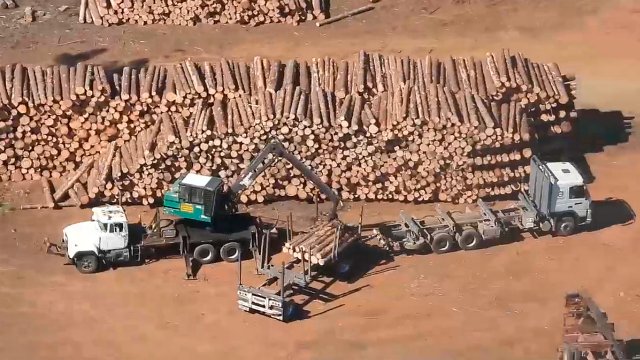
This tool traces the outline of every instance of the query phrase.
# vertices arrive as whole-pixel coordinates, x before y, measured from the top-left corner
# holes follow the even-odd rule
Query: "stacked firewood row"
[[[315,19],[324,19],[328,11],[328,1],[322,0],[172,0],[80,0],[79,22],[106,26],[122,24],[136,24],[140,25],[155,24],[167,24],[193,26],[199,23],[212,24],[238,24],[254,26],[262,24],[275,23],[285,23],[297,25],[298,23]]]
[[[62,179],[53,201],[57,202],[70,198],[85,203],[92,200],[154,203],[177,177],[187,171],[216,176],[231,182],[272,137],[278,138],[340,194],[343,199],[471,202],[479,197],[508,194],[518,190],[527,177],[531,143],[554,134],[572,131],[574,85],[561,75],[557,64],[540,64],[508,51],[488,54],[482,58],[413,59],[361,52],[348,61],[328,58],[283,62],[257,57],[250,62],[222,60],[198,63],[188,60],[181,63],[108,71],[101,66],[81,63],[74,66],[36,66],[10,65],[0,72],[0,180]],[[269,169],[240,198],[240,202],[249,203],[288,198],[313,199],[318,193],[290,164],[281,161]]]
[[[336,259],[341,252],[360,237],[360,234],[357,227],[348,226],[337,220],[327,222],[323,222],[314,226],[306,232],[296,236],[284,244],[283,252],[288,253],[299,259],[303,259],[309,261],[313,264],[317,264],[324,265]]]

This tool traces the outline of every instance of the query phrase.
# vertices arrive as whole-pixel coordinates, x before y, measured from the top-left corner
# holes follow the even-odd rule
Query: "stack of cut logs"
[[[505,51],[476,58],[408,58],[361,52],[351,59],[339,60],[328,58],[283,62],[257,57],[250,62],[222,60],[198,63],[187,60],[181,63],[108,71],[101,66],[80,63],[75,66],[37,66],[9,65],[0,71],[0,181],[36,180],[42,177],[62,180],[51,201],[58,203],[69,198],[75,203],[94,201],[150,204],[160,198],[169,184],[186,171],[218,176],[228,183],[241,172],[272,136],[279,137],[286,147],[319,174],[345,200],[445,201],[467,203],[484,196],[510,194],[525,183],[533,141],[572,130],[574,87],[554,64],[536,63],[518,53]],[[267,171],[239,198],[244,204],[290,198],[312,200],[317,192],[292,165],[281,161]]]
[[[152,24],[169,24],[189,26],[193,26],[199,23],[212,24],[240,24],[253,26],[271,23],[287,23],[297,25],[298,23],[314,19],[324,19],[328,11],[328,2],[323,0],[179,0],[80,0],[79,22],[107,26],[126,23],[143,25]]]
[[[289,241],[284,244],[283,252],[288,253],[299,259],[307,260],[314,264],[324,265],[336,259],[341,252],[360,237],[358,228],[346,225],[337,220],[327,222],[323,222],[312,227],[309,231],[294,237]]]

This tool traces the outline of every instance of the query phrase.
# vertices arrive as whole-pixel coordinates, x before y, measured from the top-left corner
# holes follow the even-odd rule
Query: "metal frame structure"
[[[589,295],[577,293],[566,294],[565,301],[565,312],[563,316],[563,344],[559,351],[561,360],[580,360],[584,359],[595,360],[605,359],[610,360],[624,360],[628,358],[624,350],[623,342],[615,338],[614,331],[615,325],[609,321],[606,313],[602,311]]]
[[[242,311],[259,313],[284,322],[291,320],[295,314],[296,304],[289,298],[298,292],[307,294],[314,291],[307,287],[321,276],[321,270],[328,265],[333,265],[342,258],[348,249],[343,249],[338,254],[338,244],[340,227],[333,243],[333,249],[332,263],[323,266],[319,264],[311,264],[311,260],[306,260],[304,255],[300,258],[294,258],[287,262],[283,262],[278,266],[271,263],[271,257],[269,253],[272,232],[275,227],[252,238],[251,248],[254,257],[256,273],[267,277],[259,286],[252,286],[243,284],[242,275],[242,262],[238,261],[238,306]],[[292,224],[292,215],[287,216],[286,240],[291,241],[293,233]],[[346,247],[350,247],[361,239],[356,239]],[[362,224],[360,223],[358,230],[361,237]],[[271,288],[277,283],[277,288]],[[297,291],[304,289],[308,291]]]

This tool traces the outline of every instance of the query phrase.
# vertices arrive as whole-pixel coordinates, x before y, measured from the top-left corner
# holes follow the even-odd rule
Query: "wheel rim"
[[[92,263],[91,259],[86,258],[81,261],[81,268],[84,270],[91,270],[93,266],[93,261]]]
[[[204,254],[202,253],[200,254],[201,259],[199,260],[208,260],[210,259],[212,255],[212,251],[209,249],[201,250],[201,252],[204,252]],[[203,255],[205,256],[202,256]]]
[[[573,227],[569,222],[566,222],[561,224],[560,228],[562,232],[567,233],[571,231]]]
[[[224,253],[225,253],[225,257],[229,259],[234,260],[237,258],[238,254],[238,249],[235,247],[230,247],[226,249]]]
[[[449,249],[450,247],[450,241],[446,240],[444,240],[439,242],[438,250],[441,251],[445,251]]]
[[[476,237],[477,236],[472,236],[471,239],[471,241],[468,241],[465,245],[468,247],[474,246],[476,245],[478,241]]]

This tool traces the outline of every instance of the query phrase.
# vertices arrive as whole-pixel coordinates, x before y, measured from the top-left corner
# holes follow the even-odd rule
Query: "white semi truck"
[[[224,227],[220,226],[213,228],[208,224],[188,219],[180,219],[160,218],[158,211],[149,228],[145,228],[140,224],[129,224],[124,208],[116,205],[93,207],[91,220],[70,225],[63,229],[62,249],[81,273],[96,273],[102,265],[128,264],[143,261],[146,255],[151,254],[155,249],[180,246],[180,252],[184,255],[188,253],[191,246],[195,247],[193,257],[201,263],[206,264],[215,261],[219,255],[224,261],[234,262],[239,259],[243,248],[248,248],[248,243],[257,230],[253,218],[249,216],[234,216],[232,221],[226,222]]]
[[[519,193],[519,201],[512,206],[504,209],[494,209],[481,200],[478,201],[479,211],[449,212],[436,207],[437,215],[418,219],[401,212],[399,222],[380,226],[377,230],[380,240],[385,247],[397,249],[416,250],[428,249],[437,254],[449,252],[457,248],[472,250],[483,246],[483,242],[507,235],[512,231],[525,232],[552,233],[559,236],[567,236],[573,234],[579,226],[589,224],[592,220],[591,199],[583,178],[575,166],[568,162],[544,162],[533,156],[531,160],[531,171],[528,191]]]

